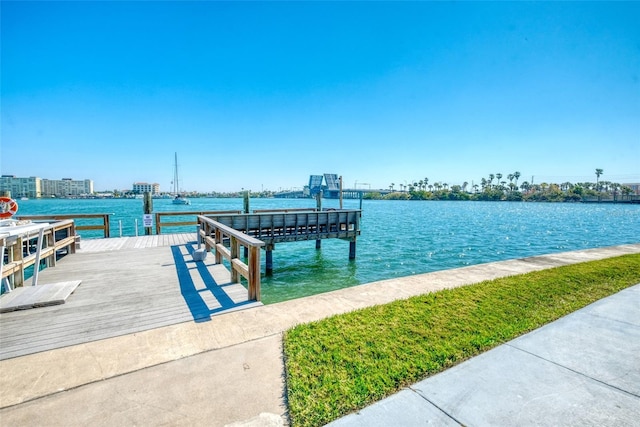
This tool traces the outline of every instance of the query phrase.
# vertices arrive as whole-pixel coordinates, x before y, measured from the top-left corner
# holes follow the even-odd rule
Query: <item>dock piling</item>
[[[271,244],[272,245],[266,245],[265,248],[265,274],[269,276],[273,274],[273,250],[275,245]]]
[[[151,192],[145,192],[144,195],[144,204],[143,208],[144,210],[144,214],[148,214],[148,215],[152,214],[153,208],[153,203],[152,199]],[[152,233],[152,227],[144,227],[145,231],[145,235],[151,235]]]
[[[320,212],[322,211],[322,204],[323,192],[321,189],[316,195],[317,211]],[[321,239],[317,239],[316,242],[315,246],[316,250],[320,250],[321,248]]]

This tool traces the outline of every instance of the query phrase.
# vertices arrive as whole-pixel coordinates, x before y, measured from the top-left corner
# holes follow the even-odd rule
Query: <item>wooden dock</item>
[[[331,209],[327,210],[315,209],[291,209],[289,210],[271,210],[255,211],[251,214],[226,214],[206,215],[208,219],[258,240],[264,242],[265,256],[265,272],[268,276],[273,270],[273,252],[276,243],[291,242],[310,240],[316,240],[316,249],[320,249],[322,239],[334,238],[349,241],[349,259],[356,259],[356,239],[361,233],[360,229],[361,209]],[[210,237],[215,240],[211,228],[204,231],[205,242]]]
[[[246,287],[232,282],[230,272],[221,264],[215,265],[212,255],[202,261],[193,261],[191,254],[197,247],[195,232],[134,237],[82,240],[77,253],[61,258],[56,266],[40,271],[40,284],[80,280],[80,284],[64,304],[3,313],[0,317],[0,360],[43,351],[142,331],[179,323],[193,321],[200,322],[210,320],[213,315],[263,305],[258,302],[248,300]]]

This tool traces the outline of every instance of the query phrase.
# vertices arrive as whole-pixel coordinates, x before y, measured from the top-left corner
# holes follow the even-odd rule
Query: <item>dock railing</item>
[[[238,210],[225,210],[221,211],[204,211],[196,212],[198,211],[166,212],[155,212],[155,218],[156,234],[161,234],[163,227],[176,227],[193,226],[199,224],[197,217],[201,215],[232,214],[238,214],[242,212]],[[174,221],[162,221],[163,218],[172,217],[179,217],[183,217],[188,216],[194,218],[187,221],[182,220]]]
[[[222,263],[224,258],[230,262],[231,278],[232,282],[239,283],[242,275],[248,282],[248,299],[260,301],[261,297],[260,282],[261,278],[260,249],[266,244],[260,240],[254,238],[205,216],[199,215],[197,219],[199,227],[199,237],[205,244],[206,252],[213,250],[216,265]],[[247,249],[247,263],[243,262],[241,256],[241,246]]]
[[[102,230],[105,239],[110,237],[110,223],[109,216],[112,214],[104,213],[97,213],[95,214],[65,214],[61,215],[57,214],[51,215],[19,215],[15,216],[16,219],[21,220],[44,221],[78,220],[89,220],[93,219],[97,220],[100,219],[102,220],[100,224],[76,224],[74,229],[78,231],[87,230]]]
[[[24,286],[26,268],[33,266],[34,270],[43,259],[47,267],[54,267],[59,256],[63,250],[68,254],[76,253],[76,228],[73,220],[67,219],[51,223],[37,229],[7,237],[0,236],[0,243],[2,247],[2,264],[0,279],[4,283],[6,279],[11,287]],[[34,225],[39,224],[34,221]]]

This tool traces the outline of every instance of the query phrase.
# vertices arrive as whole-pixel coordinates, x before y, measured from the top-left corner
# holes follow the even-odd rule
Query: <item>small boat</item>
[[[185,197],[179,193],[179,183],[178,170],[177,153],[175,153],[174,172],[174,179],[173,181],[175,198],[172,201],[173,204],[182,205],[190,205],[190,200]]]
[[[190,205],[190,200],[180,195],[176,195],[174,199],[172,201],[173,204]]]

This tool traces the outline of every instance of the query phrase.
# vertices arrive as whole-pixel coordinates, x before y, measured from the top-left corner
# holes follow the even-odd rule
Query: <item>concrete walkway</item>
[[[314,296],[213,317],[211,321],[200,323],[190,322],[0,361],[0,425],[120,426],[129,425],[277,426],[287,424],[282,353],[282,333],[292,326],[360,308],[448,288],[462,286],[484,280],[580,262],[640,252],[640,244],[636,244],[555,254],[480,265],[383,281]],[[509,397],[527,402],[526,408],[535,408],[535,387],[510,388],[513,384],[510,380],[528,358],[544,358],[550,361],[544,374],[534,376],[552,393],[561,392],[566,400],[548,399],[568,415],[559,422],[570,425],[587,405],[590,409],[598,399],[589,399],[595,379],[616,385],[625,398],[606,400],[616,407],[627,408],[629,398],[638,403],[638,340],[637,320],[632,328],[618,328],[616,338],[611,338],[611,348],[629,348],[631,353],[610,360],[611,364],[632,367],[627,377],[636,391],[625,391],[624,381],[603,380],[595,374],[602,368],[595,364],[586,370],[578,382],[565,372],[584,368],[580,358],[574,366],[555,357],[574,354],[569,337],[556,336],[563,347],[545,346],[547,353],[555,349],[560,355],[539,353],[534,341],[517,340],[475,359],[488,365],[459,371],[463,364],[431,379],[456,374],[465,377],[476,368],[489,377],[505,378],[491,396],[473,395],[485,385],[481,376],[471,389],[437,386],[435,391],[424,391],[431,401],[453,417],[445,416],[450,421],[465,420],[466,413],[493,406]],[[499,419],[490,414],[471,420],[470,425],[497,424],[526,424],[532,417],[521,410],[516,413],[506,413]],[[632,311],[638,312],[638,289],[634,288],[628,299]],[[548,408],[549,417],[538,413],[537,423],[548,424],[545,420],[558,420]],[[501,353],[503,364],[496,366],[487,355]],[[597,325],[585,322],[585,336],[589,336]],[[348,423],[367,415],[354,415],[338,421]],[[406,394],[423,399],[417,391],[405,390],[398,395]],[[385,402],[371,409],[386,407]],[[604,423],[598,418],[593,425]],[[443,402],[451,402],[449,410]],[[608,310],[621,311],[620,307]]]

